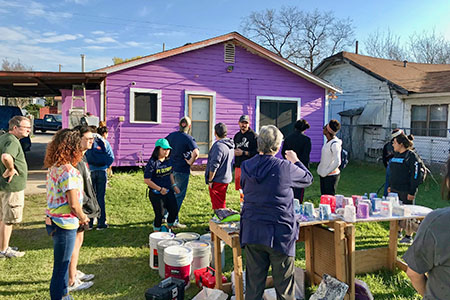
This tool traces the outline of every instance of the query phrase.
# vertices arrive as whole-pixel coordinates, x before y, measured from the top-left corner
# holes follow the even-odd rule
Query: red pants
[[[217,209],[226,208],[226,195],[228,184],[224,183],[221,183],[213,182],[212,186],[214,186],[211,188],[208,186],[213,210]]]
[[[240,182],[241,173],[241,169],[237,167],[235,169],[235,190],[237,190],[241,189]]]

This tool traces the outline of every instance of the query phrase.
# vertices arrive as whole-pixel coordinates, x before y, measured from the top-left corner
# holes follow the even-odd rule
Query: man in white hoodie
[[[342,141],[336,137],[336,133],[340,130],[341,126],[339,121],[332,119],[328,124],[323,127],[323,133],[327,140],[327,141],[323,146],[321,152],[321,159],[317,171],[320,177],[320,183],[321,195],[335,195],[340,176],[340,171],[339,167],[341,162]]]

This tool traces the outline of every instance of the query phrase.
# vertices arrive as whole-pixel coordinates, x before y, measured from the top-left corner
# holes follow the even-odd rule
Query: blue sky
[[[112,57],[128,58],[139,55],[143,56],[161,51],[163,42],[167,49],[206,39],[233,31],[241,31],[242,20],[252,11],[295,5],[306,11],[317,9],[325,11],[333,11],[338,18],[350,17],[354,22],[356,37],[362,44],[369,33],[389,28],[405,40],[415,31],[430,30],[434,28],[438,32],[444,34],[450,41],[450,1],[440,0],[427,1],[419,0],[340,1],[318,0],[313,1],[261,0],[236,1],[230,0],[148,0],[124,1],[76,0],[40,1],[18,0],[0,0],[0,60],[6,58],[10,61],[20,61],[36,70],[57,71],[60,63],[63,71],[80,71],[80,53],[86,54],[86,70],[92,70],[112,64]]]

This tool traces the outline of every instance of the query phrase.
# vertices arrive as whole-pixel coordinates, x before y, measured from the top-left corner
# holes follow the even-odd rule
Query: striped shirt
[[[79,228],[79,220],[71,210],[68,200],[67,191],[77,189],[78,199],[81,206],[83,202],[83,180],[78,170],[70,164],[66,164],[58,167],[54,166],[48,169],[47,176],[47,181],[46,185],[47,189],[47,208],[46,213],[53,221],[56,225],[64,229],[70,230]]]

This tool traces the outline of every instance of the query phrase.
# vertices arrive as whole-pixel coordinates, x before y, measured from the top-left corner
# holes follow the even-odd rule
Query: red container
[[[200,289],[204,286],[210,288],[214,288],[215,286],[215,271],[214,269],[210,267],[206,267],[206,268],[199,269],[194,271],[195,278],[196,282],[196,284]],[[222,283],[226,283],[227,281],[226,277],[222,275]]]
[[[329,204],[331,208],[331,212],[334,213],[335,213],[336,209],[336,197],[331,195],[322,195],[320,201],[321,204]]]

